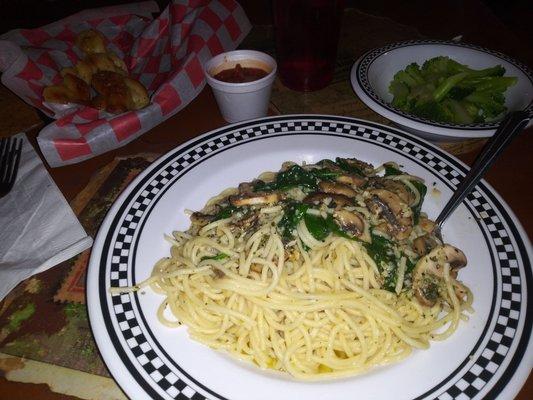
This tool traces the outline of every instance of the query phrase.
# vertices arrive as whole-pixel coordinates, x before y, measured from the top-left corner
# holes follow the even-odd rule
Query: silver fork
[[[8,194],[11,190],[15,182],[22,151],[22,139],[2,138],[0,141],[0,198]]]

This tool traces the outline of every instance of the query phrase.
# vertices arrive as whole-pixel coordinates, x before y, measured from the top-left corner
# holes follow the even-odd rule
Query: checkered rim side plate
[[[389,44],[380,48],[369,51],[362,56],[356,70],[356,78],[362,90],[373,100],[388,110],[411,120],[438,127],[471,130],[475,130],[484,129],[489,130],[498,128],[499,122],[492,122],[469,124],[452,124],[440,123],[419,117],[392,106],[381,98],[374,90],[368,79],[369,68],[377,58],[387,52],[398,48],[417,45],[444,45],[455,46],[478,50],[490,54],[506,61],[523,71],[533,83],[533,73],[527,66],[503,54],[480,46],[450,41],[428,40],[413,40]],[[533,110],[533,100],[526,109]]]
[[[133,368],[130,359],[135,359],[142,371],[150,377],[151,382],[142,381],[138,383],[154,398],[165,398],[164,393],[170,398],[195,400],[222,397],[197,382],[172,362],[144,324],[136,293],[111,296],[112,308],[107,305],[107,288],[135,284],[135,277],[131,270],[135,254],[135,245],[144,220],[162,195],[179,177],[211,154],[250,141],[273,136],[292,134],[331,134],[371,142],[409,157],[440,177],[452,188],[456,187],[464,171],[462,167],[438,150],[433,150],[417,139],[390,128],[347,118],[294,117],[267,119],[224,129],[207,136],[160,159],[157,166],[140,182],[135,181],[136,187],[117,215],[107,235],[108,248],[102,254],[100,266],[104,273],[100,273],[100,292],[103,314],[108,313],[108,332],[113,333],[112,319],[119,327],[113,342],[126,357],[121,358]],[[473,398],[482,391],[502,385],[502,379],[510,380],[510,375],[497,376],[500,368],[517,354],[522,358],[526,346],[519,339],[530,336],[531,324],[521,334],[517,330],[520,318],[524,318],[524,313],[532,314],[526,303],[521,301],[527,294],[527,282],[522,279],[523,274],[531,274],[530,267],[521,273],[520,267],[529,262],[520,238],[511,228],[509,218],[497,200],[492,197],[488,188],[482,183],[467,199],[466,204],[494,245],[493,253],[495,281],[500,282],[497,289],[502,301],[492,305],[493,311],[474,357],[466,359],[461,367],[444,381],[417,398],[437,398],[442,400],[460,397],[467,399]],[[516,346],[519,340],[523,347],[510,354],[510,346]],[[491,321],[495,321],[492,328],[488,329]]]

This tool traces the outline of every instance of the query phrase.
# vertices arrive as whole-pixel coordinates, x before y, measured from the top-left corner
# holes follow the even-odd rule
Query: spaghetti
[[[375,366],[396,362],[408,356],[413,348],[428,349],[432,340],[444,340],[455,331],[461,319],[466,320],[465,311],[471,311],[472,293],[457,279],[457,271],[467,263],[461,250],[441,242],[434,233],[434,225],[420,210],[426,189],[420,179],[404,173],[392,162],[378,168],[354,159],[336,159],[303,166],[285,162],[280,172],[263,174],[254,182],[241,184],[238,189],[230,189],[210,200],[204,210],[191,214],[192,225],[187,232],[175,232],[167,239],[172,244],[170,256],[157,262],[149,279],[132,288],[113,288],[114,293],[135,290],[147,285],[165,297],[158,311],[158,318],[165,325],[175,327],[186,325],[192,338],[212,348],[222,350],[265,369],[284,371],[300,379],[334,378],[362,373]]]

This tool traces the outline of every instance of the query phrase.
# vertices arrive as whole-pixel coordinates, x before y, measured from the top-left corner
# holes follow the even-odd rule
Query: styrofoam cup
[[[214,57],[205,64],[204,70],[208,84],[211,86],[220,110],[224,119],[231,123],[266,116],[267,114],[272,85],[275,78],[277,67],[276,61],[268,55],[261,52],[250,50],[238,50],[224,53]],[[233,68],[239,63],[242,67],[255,68],[260,68],[264,70],[268,73],[265,77],[251,82],[237,83],[230,83],[218,80],[212,77],[223,70]]]

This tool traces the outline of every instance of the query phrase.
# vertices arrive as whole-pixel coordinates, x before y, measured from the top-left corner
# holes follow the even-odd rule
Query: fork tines
[[[18,170],[22,149],[22,139],[2,138],[0,141],[0,197],[5,196],[12,188],[15,182]]]

